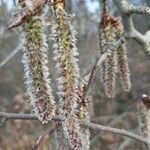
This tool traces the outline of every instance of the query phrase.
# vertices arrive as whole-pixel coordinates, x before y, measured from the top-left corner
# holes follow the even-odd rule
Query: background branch
[[[120,135],[124,136],[137,140],[146,144],[150,144],[150,141],[140,136],[133,133],[127,131],[123,129],[119,129],[111,127],[101,125],[92,123],[84,122],[79,123],[82,124],[80,125],[87,128],[91,128],[89,129],[94,130],[98,132],[102,131],[106,132],[110,132],[111,133]],[[31,120],[37,120],[37,117],[35,115],[31,114],[20,114],[8,113],[0,112],[0,117],[8,119],[16,119]],[[55,116],[54,115],[53,120],[59,120],[64,121],[60,118],[62,117]]]
[[[56,127],[55,125],[54,127],[52,127],[48,129],[41,135],[40,135],[36,141],[35,146],[34,144],[33,150],[39,150],[39,148],[42,142],[47,135],[51,134],[55,131]]]
[[[100,57],[96,59],[95,63],[91,71],[88,75],[83,78],[88,81],[87,82],[87,83],[84,89],[83,93],[82,100],[84,100],[86,96],[87,96],[92,83],[94,81],[96,73],[97,73],[98,68],[100,68],[103,62],[104,62],[108,55],[109,55],[111,54],[107,52],[107,53],[102,54],[102,56],[100,56]]]
[[[22,114],[12,113],[8,113],[0,112],[0,117],[5,118],[8,120],[11,119],[18,119],[21,120],[19,119],[24,120],[38,120],[38,118],[33,114]],[[58,116],[54,116],[53,119],[54,121],[61,120],[62,120],[62,118]]]
[[[149,15],[150,15],[150,9],[149,7],[135,6],[131,4],[130,4],[125,0],[113,0],[119,11],[121,16],[125,32],[125,37],[131,38],[138,42],[141,46],[142,44],[145,53],[150,56],[150,33],[148,32],[144,35],[143,35],[135,29],[133,24],[132,15],[134,13]]]

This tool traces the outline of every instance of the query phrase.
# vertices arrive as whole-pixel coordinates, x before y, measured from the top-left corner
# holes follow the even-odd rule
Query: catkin
[[[114,98],[115,96],[115,87],[116,77],[115,68],[116,66],[115,65],[114,58],[115,56],[113,52],[110,56],[107,56],[107,57],[104,63],[105,63],[105,68],[104,72],[105,70],[105,75],[104,82],[105,86],[104,87],[106,95],[110,98]]]
[[[99,36],[98,40],[100,52],[101,55],[107,52],[111,53],[110,54],[106,59],[102,65],[101,68],[101,82],[103,83],[106,95],[110,98],[116,97],[115,96],[115,91],[116,73],[116,64],[115,53],[116,55],[114,48],[112,46],[112,42],[113,44],[116,40],[116,36],[114,31],[113,26],[111,23],[111,19],[110,16],[104,16],[108,18],[105,18],[103,17],[100,24],[99,29]]]
[[[63,3],[59,2],[54,5],[54,9],[55,17],[53,24],[52,22],[51,34],[51,38],[53,41],[54,56],[54,60],[56,60],[56,69],[58,76],[59,74],[58,82],[59,98],[60,98],[58,110],[58,114],[61,114],[64,119],[62,123],[62,127],[64,134],[70,145],[72,149],[77,150],[84,150],[83,140],[81,135],[80,133],[78,119],[76,115],[77,107],[77,101],[78,95],[77,97],[78,86],[78,82],[80,74],[79,75],[79,70],[77,62],[79,60],[75,57],[79,55],[78,54],[76,46],[76,40],[77,42],[75,35],[76,33],[72,26],[70,21],[71,19],[70,15],[68,15],[65,11],[63,7]]]
[[[138,111],[139,127],[140,135],[147,139],[148,140],[150,140],[150,97],[146,95],[143,95],[142,99],[140,100],[139,101],[137,107],[138,105]],[[147,146],[150,148],[150,145]]]
[[[98,45],[100,52],[101,55],[107,52],[111,54],[109,55],[108,55],[106,59],[101,66],[100,70],[101,74],[100,75],[102,84],[103,83],[106,95],[110,98],[114,98],[115,96],[116,76],[117,78],[116,74],[118,73],[120,77],[120,80],[122,88],[125,91],[130,91],[131,86],[130,79],[130,75],[127,57],[126,52],[126,46],[124,42],[122,42],[123,36],[123,30],[122,25],[119,18],[112,17],[109,13],[107,6],[107,0],[104,0],[103,3],[103,11],[100,22],[98,32]]]
[[[79,85],[78,96],[78,103],[77,101],[78,106],[78,110],[77,114],[78,118],[81,122],[90,122],[90,117],[88,109],[89,109],[89,103],[92,102],[92,97],[90,96],[88,96],[83,99],[83,94],[85,87],[87,84],[87,82],[83,80],[81,80]],[[89,150],[90,148],[90,132],[89,128],[81,127],[80,126],[80,131],[82,134],[82,136],[84,140],[85,150]]]
[[[126,49],[125,44],[122,44],[121,46],[120,44],[117,50],[117,62],[118,60],[117,64],[118,68],[118,72],[120,76],[121,86],[122,84],[122,89],[125,91],[130,91],[131,86],[130,79],[130,73],[129,69],[127,56],[126,53]]]
[[[22,61],[24,65],[25,79],[26,86],[28,94],[29,94],[30,101],[33,108],[35,114],[42,123],[46,123],[50,121],[54,115],[55,113],[55,103],[54,98],[52,92],[50,80],[49,75],[49,70],[47,66],[48,61],[47,54],[47,47],[43,24],[43,19],[41,15],[41,13],[39,13],[39,15],[34,16],[28,19],[22,26],[24,33],[25,43],[24,41],[23,59]]]

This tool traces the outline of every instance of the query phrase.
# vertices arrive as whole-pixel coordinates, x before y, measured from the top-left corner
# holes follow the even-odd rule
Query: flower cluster
[[[101,80],[104,85],[105,92],[108,97],[110,98],[114,98],[115,96],[116,76],[117,72],[119,74],[122,87],[123,90],[125,91],[129,91],[130,89],[130,76],[128,62],[126,52],[126,47],[124,42],[122,42],[123,36],[123,29],[120,21],[119,18],[116,18],[110,15],[108,10],[106,1],[105,1],[102,15],[101,20],[99,27],[98,35],[98,40],[100,52],[101,55],[109,51],[110,55],[108,55],[106,59],[102,65],[101,70]]]
[[[78,97],[77,95],[79,83],[78,82],[80,76],[77,62],[78,60],[77,58],[78,54],[76,46],[76,40],[77,42],[75,35],[76,33],[71,24],[71,16],[66,13],[64,9],[64,2],[58,2],[56,1],[54,5],[54,13],[55,15],[53,23],[52,21],[51,34],[51,39],[53,42],[54,55],[54,59],[56,62],[57,73],[59,76],[58,81],[59,99],[58,114],[62,116],[64,120],[62,123],[62,127],[64,134],[70,145],[72,149],[77,150],[83,150],[84,148],[83,140],[82,136],[80,132],[79,122],[76,114]]]
[[[83,80],[83,78],[80,82],[79,86],[78,95],[78,103],[77,101],[78,106],[78,110],[77,115],[78,119],[82,122],[82,121],[85,122],[83,121],[88,122],[90,122],[90,118],[89,111],[90,102],[92,102],[92,97],[90,96],[86,96],[88,97],[83,98],[83,95],[85,87],[87,84],[86,80]],[[84,142],[85,148],[87,150],[91,149],[90,148],[90,132],[89,128],[81,127],[80,130],[81,133],[85,143]]]
[[[44,31],[43,21],[42,10],[41,10],[38,15],[33,16],[28,18],[25,23],[22,24],[22,28],[24,32],[24,36],[23,38],[25,39],[23,53],[23,59],[24,69],[25,73],[26,85],[30,100],[31,104],[33,107],[35,113],[39,119],[42,123],[46,123],[50,121],[51,120],[55,113],[55,103],[54,98],[52,92],[51,85],[49,77],[49,70],[47,66],[48,61],[47,54],[47,46]],[[21,2],[20,6],[23,6]]]
[[[148,95],[143,95],[142,99],[138,102],[138,111],[139,123],[139,127],[140,133],[141,135],[149,140],[150,138],[150,97],[146,96]]]

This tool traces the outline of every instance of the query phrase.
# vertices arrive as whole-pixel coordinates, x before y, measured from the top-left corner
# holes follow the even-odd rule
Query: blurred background
[[[138,133],[138,125],[137,102],[143,94],[150,94],[150,63],[141,46],[134,41],[130,40],[127,44],[129,64],[131,73],[132,90],[128,93],[122,92],[119,83],[117,84],[116,91],[116,98],[110,101],[105,95],[103,87],[100,81],[100,72],[97,73],[95,82],[92,84],[91,93],[93,97],[93,109],[90,110],[93,120],[93,122],[114,127],[123,128],[133,132]],[[13,0],[0,0],[0,111],[6,112],[25,113],[31,113],[31,108],[28,102],[27,94],[25,93],[23,67],[21,60],[22,58],[22,53],[20,44],[22,39],[19,38],[20,32],[14,29],[5,32],[5,29],[8,25],[13,13],[17,11],[17,1]],[[78,33],[77,36],[78,41],[77,46],[80,54],[79,59],[80,72],[83,76],[91,69],[98,53],[96,40],[98,23],[100,22],[101,10],[100,0],[70,0],[66,2],[66,8],[67,12],[76,14],[72,21],[73,24]],[[2,119],[0,117],[0,150],[30,150],[34,145],[36,140],[42,133],[48,129],[48,125],[40,125],[40,121],[24,121],[20,120],[8,121],[3,124],[1,123]],[[146,150],[145,145],[131,139],[109,133],[102,133],[91,132],[91,150]],[[140,15],[136,15],[132,18],[134,19],[135,28],[143,34],[150,29],[150,17]],[[55,150],[55,144],[54,134],[45,137],[40,147],[40,150]],[[54,62],[52,58],[52,50],[50,45],[49,54],[49,61],[50,73],[53,83],[53,88],[56,89],[55,79]],[[139,5],[150,6],[150,0],[129,0],[133,3]],[[117,10],[111,0],[109,0],[110,9],[112,14],[119,15]]]

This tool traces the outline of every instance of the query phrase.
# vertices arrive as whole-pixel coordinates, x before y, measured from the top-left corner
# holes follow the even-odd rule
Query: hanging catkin
[[[101,55],[106,52],[110,52],[111,55],[107,56],[107,57],[103,64],[102,63],[101,72],[101,80],[104,85],[105,92],[106,94],[109,98],[113,98],[115,95],[115,84],[116,76],[115,69],[116,71],[115,55],[115,51],[112,46],[113,45],[111,44],[116,42],[116,36],[114,30],[114,28],[112,22],[113,19],[109,14],[107,6],[106,1],[105,1],[102,15],[101,20],[99,27],[98,36],[99,34],[98,40],[100,52]]]
[[[117,78],[116,74],[118,73],[120,77],[120,80],[122,88],[125,91],[130,91],[131,84],[130,81],[130,75],[128,63],[126,48],[126,46],[124,42],[122,42],[123,36],[123,30],[122,25],[119,18],[116,18],[110,15],[108,9],[107,4],[107,0],[104,0],[103,3],[103,10],[99,27],[98,34],[98,44],[100,51],[101,56],[104,53],[108,52],[111,54],[109,55],[108,55],[106,59],[102,65],[101,70],[101,80],[104,86],[105,91],[106,95],[110,98],[114,98],[115,96],[116,76]]]
[[[49,70],[47,66],[48,61],[47,54],[47,45],[44,32],[43,18],[42,14],[42,10],[38,10],[40,11],[35,15],[27,19],[25,23],[22,24],[22,28],[24,32],[24,36],[23,38],[25,39],[23,53],[23,60],[25,76],[25,80],[27,91],[29,95],[29,98],[35,114],[42,123],[46,123],[51,120],[55,113],[55,103],[54,98],[52,92],[50,80],[49,75]],[[21,2],[20,6],[23,6]]]
[[[67,14],[64,9],[64,2],[56,1],[55,0],[54,9],[55,17],[51,30],[52,31],[51,36],[52,41],[53,39],[54,58],[56,61],[56,69],[58,76],[59,74],[58,83],[59,96],[60,100],[59,103],[58,114],[61,114],[64,120],[62,123],[62,127],[64,134],[70,145],[72,149],[77,150],[84,150],[84,146],[82,136],[79,129],[79,124],[78,119],[76,115],[77,108],[77,104],[78,96],[77,97],[78,87],[79,83],[78,82],[80,76],[77,61],[79,60],[75,57],[79,55],[78,54],[76,46],[76,40],[77,42],[75,35],[76,33],[71,24],[71,19],[70,15]]]

